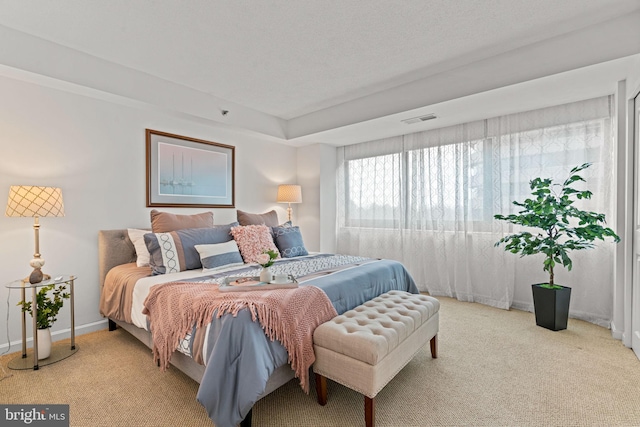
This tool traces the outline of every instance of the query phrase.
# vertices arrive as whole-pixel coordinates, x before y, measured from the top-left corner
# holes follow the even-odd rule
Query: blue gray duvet
[[[217,427],[232,427],[241,422],[255,403],[264,392],[268,379],[277,368],[288,363],[288,354],[279,342],[269,340],[258,323],[252,321],[249,311],[244,309],[235,317],[227,314],[218,318],[214,317],[209,329],[207,340],[207,364],[196,399],[202,404]],[[271,267],[274,274],[285,273],[301,277],[300,286],[312,285],[324,289],[339,315],[391,289],[419,293],[411,276],[399,262],[387,260],[377,260],[355,257],[346,257],[351,259],[345,268],[345,257],[324,254],[298,259],[284,260]],[[244,267],[232,274],[237,275],[251,275],[256,273],[255,267]],[[219,274],[206,277],[206,281],[219,282],[223,276]],[[344,267],[336,269],[341,263]]]

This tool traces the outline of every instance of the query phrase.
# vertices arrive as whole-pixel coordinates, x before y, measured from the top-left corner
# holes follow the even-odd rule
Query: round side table
[[[38,370],[40,365],[44,366],[57,362],[66,358],[77,352],[78,348],[75,343],[74,295],[74,282],[77,277],[72,275],[59,275],[35,284],[29,283],[28,279],[17,280],[4,285],[10,289],[21,289],[21,301],[26,301],[26,290],[31,288],[32,292],[31,301],[32,301],[33,335],[33,364],[30,363],[27,355],[26,336],[26,312],[22,311],[22,355],[10,361],[8,364],[9,369],[20,370],[29,369]],[[37,310],[36,297],[39,287],[52,285],[65,284],[69,286],[70,290],[70,301],[71,343],[70,347],[59,345],[52,345],[51,355],[47,358],[39,361],[37,356],[38,352],[37,325]]]

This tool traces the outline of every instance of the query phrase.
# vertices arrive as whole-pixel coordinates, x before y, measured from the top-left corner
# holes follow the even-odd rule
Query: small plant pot
[[[50,356],[52,343],[51,338],[51,332],[49,327],[45,329],[37,329],[38,347],[38,360],[42,360],[47,358]]]
[[[534,308],[537,325],[554,331],[565,330],[567,326],[569,311],[571,288],[563,286],[561,289],[550,289],[542,287],[541,284],[533,284],[532,289],[534,304]]]

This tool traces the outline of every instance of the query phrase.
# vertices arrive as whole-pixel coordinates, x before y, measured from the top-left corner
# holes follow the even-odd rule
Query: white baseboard
[[[612,337],[615,339],[619,340],[623,340],[624,334],[624,330],[622,330],[618,329],[613,321],[611,323],[611,329]]]
[[[632,348],[631,341],[630,337],[624,330],[617,328],[613,321],[611,323],[612,337],[615,339],[621,340],[624,346],[628,348]]]
[[[107,328],[108,321],[106,319],[78,326],[75,327],[75,334],[76,336],[100,330]],[[70,337],[71,328],[67,328],[53,332],[51,333],[53,342],[69,338]],[[0,345],[0,354],[8,353],[9,352],[4,350],[10,348],[20,351],[21,345],[21,340],[9,342]],[[33,339],[32,337],[27,337],[27,344],[31,343]]]

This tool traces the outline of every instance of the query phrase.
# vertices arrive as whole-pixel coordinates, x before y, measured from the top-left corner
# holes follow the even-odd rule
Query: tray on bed
[[[237,276],[232,276],[225,278],[224,283],[219,286],[219,290],[222,292],[241,292],[255,290],[269,290],[287,288],[298,288],[298,281],[292,275],[288,275],[288,282],[281,283],[261,281],[259,276],[243,276],[245,277]]]

